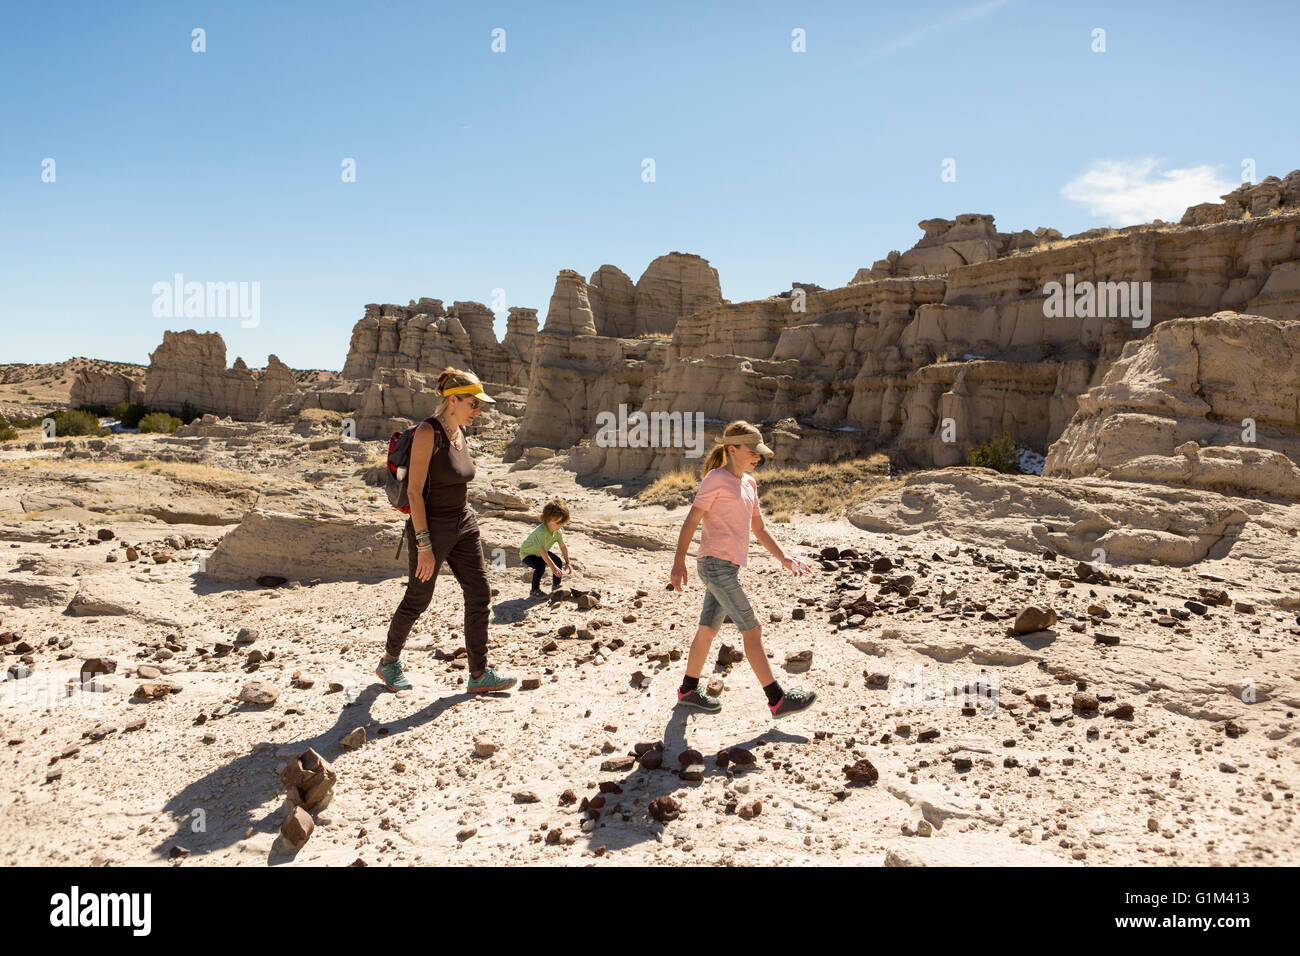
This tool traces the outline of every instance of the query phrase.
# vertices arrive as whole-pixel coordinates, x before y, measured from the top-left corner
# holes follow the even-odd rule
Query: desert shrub
[[[0,441],[9,441],[18,438],[18,432],[3,415],[0,415]]]
[[[97,436],[109,433],[107,428],[101,428],[98,417],[94,412],[84,409],[60,410],[55,412],[50,416],[55,420],[55,437],[63,437],[81,435],[88,435]]]
[[[137,428],[141,420],[147,413],[145,406],[138,404],[130,404],[125,401],[120,401],[114,405],[111,411],[111,415],[119,420],[123,428]]]
[[[154,432],[172,434],[184,423],[180,419],[166,412],[154,412],[145,415],[139,419],[139,428],[142,433]]]
[[[202,416],[203,412],[194,406],[187,400],[183,404],[179,414],[182,424],[187,424]]]
[[[966,463],[970,466],[990,468],[1003,473],[1022,474],[1019,457],[1019,449],[1009,433],[1005,432],[996,439],[983,441],[968,452]]]

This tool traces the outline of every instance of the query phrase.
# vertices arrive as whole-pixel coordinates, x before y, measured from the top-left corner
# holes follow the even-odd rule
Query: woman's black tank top
[[[475,477],[476,469],[466,441],[462,437],[463,445],[458,449],[453,446],[441,422],[435,419],[432,424],[441,434],[440,446],[431,459],[425,485],[426,515],[431,518],[458,517],[467,507],[467,483]]]

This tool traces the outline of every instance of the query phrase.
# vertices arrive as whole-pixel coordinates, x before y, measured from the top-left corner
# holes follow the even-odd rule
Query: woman
[[[375,672],[391,691],[410,689],[400,656],[415,620],[425,611],[431,601],[438,571],[445,560],[464,591],[464,627],[469,669],[469,693],[503,691],[515,685],[516,678],[499,675],[486,664],[490,591],[476,518],[467,501],[467,485],[477,472],[465,439],[464,428],[476,419],[485,403],[494,403],[473,373],[449,367],[439,376],[437,386],[442,399],[434,415],[434,423],[422,422],[413,435],[408,478],[410,517],[405,527],[409,576],[405,594],[391,621],[384,654]],[[433,454],[435,427],[441,431],[437,454]]]

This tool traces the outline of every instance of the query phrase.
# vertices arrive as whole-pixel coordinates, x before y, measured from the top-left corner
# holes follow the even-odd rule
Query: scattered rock
[[[845,765],[843,769],[845,776],[850,782],[871,784],[877,782],[879,774],[877,770],[870,760],[863,758],[850,765]]]
[[[762,809],[762,802],[759,800],[755,800],[748,803],[743,804],[738,807],[736,812],[739,817],[744,820],[750,820],[761,813]]]
[[[1012,627],[1015,634],[1026,634],[1046,630],[1056,624],[1058,619],[1055,609],[1047,608],[1036,605],[1028,605],[1019,612]]]
[[[280,689],[274,685],[263,681],[251,681],[242,686],[237,699],[246,703],[259,706],[269,706],[275,703],[280,694]]]
[[[786,656],[785,665],[786,669],[791,672],[800,672],[807,671],[811,666],[813,657],[813,653],[811,649],[806,649],[791,653]]]
[[[115,672],[117,668],[117,661],[113,658],[93,658],[82,661],[80,671],[80,679],[83,683],[98,674],[110,674]]]
[[[648,808],[649,815],[655,820],[661,824],[673,821],[680,816],[681,808],[677,801],[670,796],[665,795],[653,799]]]
[[[474,751],[477,756],[482,757],[489,757],[496,753],[499,749],[499,745],[489,741],[478,739],[474,743]]]
[[[301,807],[296,806],[282,823],[280,831],[286,843],[295,850],[300,848],[307,842],[315,828],[315,823],[310,814]]]
[[[358,749],[366,743],[367,739],[366,732],[364,727],[357,727],[340,739],[339,746],[344,749],[349,750]]]

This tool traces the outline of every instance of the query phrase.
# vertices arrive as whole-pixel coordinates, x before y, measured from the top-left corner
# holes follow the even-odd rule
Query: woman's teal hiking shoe
[[[409,690],[412,686],[404,673],[403,662],[399,659],[386,665],[381,662],[374,672],[382,680],[387,688],[392,691]]]
[[[507,690],[516,684],[516,678],[500,676],[489,666],[479,678],[470,677],[467,688],[469,693],[486,693]]]

